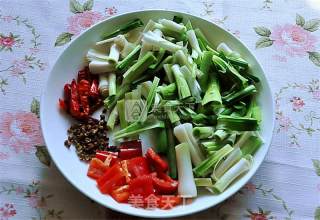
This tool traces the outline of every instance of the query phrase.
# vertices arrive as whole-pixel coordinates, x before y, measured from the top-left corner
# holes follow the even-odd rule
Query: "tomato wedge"
[[[124,203],[128,201],[129,195],[129,186],[127,185],[123,185],[125,186],[122,186],[116,189],[111,192],[111,196],[118,202],[120,203]]]
[[[142,175],[144,176],[139,176],[132,180],[131,181],[129,184],[129,192],[130,196],[141,196],[144,198],[145,198],[154,193],[153,181],[151,175]]]
[[[132,176],[132,177],[136,177],[144,175],[150,174],[151,170],[150,170],[148,162],[146,158],[142,157],[135,157],[137,158],[133,158],[127,161],[128,170]]]
[[[100,160],[96,158],[93,158],[90,162],[89,168],[87,174],[87,176],[97,180],[98,179],[108,170],[108,166],[107,166]]]
[[[162,159],[152,148],[149,148],[146,153],[146,157],[155,168],[157,171],[166,172],[168,170],[168,166],[167,162]]]
[[[152,178],[154,187],[157,193],[162,194],[172,194],[176,192],[178,187],[178,181],[176,181],[172,179],[164,173],[159,174],[161,175],[158,174],[158,177],[154,176]]]

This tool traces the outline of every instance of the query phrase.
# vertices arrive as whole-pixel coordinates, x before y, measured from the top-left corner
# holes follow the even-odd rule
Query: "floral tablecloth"
[[[39,121],[39,99],[44,83],[57,56],[72,39],[99,20],[121,13],[134,10],[157,8],[184,11],[203,17],[220,25],[233,33],[249,46],[263,65],[275,96],[276,112],[276,126],[271,147],[265,161],[253,179],[239,192],[223,204],[203,212],[190,216],[185,219],[250,219],[254,220],[277,219],[295,219],[299,220],[320,219],[320,80],[320,0],[314,0],[183,0],[142,0],[138,1],[128,0],[110,0],[106,1],[90,0],[0,0],[0,216],[0,220],[30,219],[134,219],[134,218],[105,209],[84,196],[64,179],[50,160],[42,139]]]

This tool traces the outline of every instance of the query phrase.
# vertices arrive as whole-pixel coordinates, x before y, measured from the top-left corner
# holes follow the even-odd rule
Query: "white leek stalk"
[[[179,185],[178,186],[178,195],[184,198],[196,197],[197,195],[197,191],[192,170],[192,167],[189,150],[190,148],[187,143],[181,143],[175,147],[177,164],[178,176]]]
[[[184,123],[179,125],[174,128],[174,134],[179,141],[180,143],[184,143],[184,142],[188,144],[189,149],[191,157],[192,163],[196,166],[202,162],[205,159],[197,142],[192,133],[192,124],[188,123]]]
[[[229,169],[242,158],[242,153],[240,149],[241,148],[234,148],[233,150],[221,164],[218,164],[216,165],[212,174],[211,177],[216,181]]]
[[[109,94],[109,85],[108,78],[107,74],[103,74],[99,75],[99,89],[100,93],[103,97],[107,97]]]
[[[189,30],[188,32],[187,30],[187,35],[188,41],[190,44],[192,48],[192,58],[196,59],[199,57],[197,56],[202,56],[202,54],[203,54],[201,50],[196,36],[194,30]]]
[[[250,169],[251,165],[250,161],[244,158],[242,158],[242,159],[232,166],[215,184],[214,183],[213,190],[216,192],[220,193],[224,191],[235,179],[239,177],[245,173]]]
[[[149,32],[143,33],[143,36],[142,41],[150,44],[157,47],[160,47],[171,52],[174,52],[178,50],[184,48],[160,37],[156,34],[150,31],[147,31]]]
[[[160,19],[159,22],[161,24],[166,28],[173,31],[181,33],[187,32],[185,31],[187,30],[185,26],[181,24],[179,24],[171,20],[165,19]]]
[[[92,60],[89,64],[89,68],[91,73],[94,74],[99,74],[104,73],[113,72],[115,71],[115,67],[114,63],[107,61],[96,60]]]

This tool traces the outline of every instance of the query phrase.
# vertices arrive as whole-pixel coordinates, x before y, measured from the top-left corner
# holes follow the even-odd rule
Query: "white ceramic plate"
[[[44,138],[50,154],[57,167],[72,184],[83,193],[92,199],[104,206],[120,212],[132,215],[144,217],[173,217],[186,215],[200,211],[216,205],[228,198],[240,189],[254,174],[264,159],[271,141],[272,133],[274,125],[274,108],[272,94],[266,78],[260,65],[247,47],[234,36],[220,27],[206,20],[189,14],[171,11],[157,10],[147,10],[123,14],[105,20],[95,25],[73,40],[58,58],[51,72],[41,100],[41,125]],[[73,147],[69,150],[64,145],[64,141],[67,136],[67,130],[72,122],[70,118],[59,110],[57,104],[58,100],[63,94],[63,87],[65,83],[70,82],[76,75],[78,70],[83,67],[83,58],[88,50],[99,38],[103,33],[112,31],[118,26],[139,17],[145,24],[150,19],[156,20],[160,18],[165,18],[172,19],[174,15],[179,15],[186,19],[190,19],[194,27],[200,28],[215,48],[222,41],[227,43],[231,48],[240,53],[243,58],[249,62],[252,72],[260,78],[258,100],[262,110],[262,115],[261,134],[264,140],[264,144],[256,154],[253,166],[249,172],[220,195],[212,195],[209,193],[203,193],[190,204],[176,207],[170,210],[151,210],[137,209],[125,204],[118,203],[109,196],[101,194],[96,186],[95,182],[86,176],[87,170],[87,164],[80,161],[74,151]]]

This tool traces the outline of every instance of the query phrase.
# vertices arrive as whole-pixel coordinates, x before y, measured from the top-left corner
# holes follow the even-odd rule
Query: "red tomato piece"
[[[87,173],[87,177],[88,176],[94,179],[98,179],[103,176],[104,173],[108,170],[108,166],[107,166],[100,160],[96,158],[93,158],[90,162],[89,168]]]
[[[128,201],[129,195],[129,186],[127,185],[123,185],[125,186],[122,186],[116,189],[111,192],[111,196],[118,202],[120,203],[124,203]]]
[[[150,162],[155,168],[157,171],[166,172],[168,170],[168,166],[167,162],[162,159],[152,148],[149,148],[147,151],[146,156],[147,158]]]
[[[131,181],[129,184],[129,194],[135,196],[141,196],[144,198],[145,198],[154,193],[154,190],[152,178],[150,175],[142,175],[144,176],[139,176],[132,180]]]
[[[144,175],[150,174],[151,170],[150,170],[148,162],[146,158],[142,157],[135,157],[137,158],[133,158],[129,160],[128,161],[128,170],[133,177],[136,177]]]

